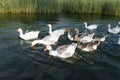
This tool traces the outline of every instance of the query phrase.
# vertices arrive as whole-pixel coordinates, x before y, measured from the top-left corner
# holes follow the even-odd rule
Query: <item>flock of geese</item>
[[[88,30],[84,32],[80,32],[78,28],[75,28],[74,31],[74,36],[71,29],[69,28],[64,28],[56,30],[53,31],[52,29],[52,25],[50,24],[46,25],[49,27],[49,35],[48,35],[41,39],[38,39],[38,34],[39,36],[40,31],[26,31],[24,34],[23,31],[21,28],[17,29],[17,33],[18,32],[20,33],[19,37],[24,40],[33,40],[30,47],[32,48],[37,44],[41,44],[46,46],[46,49],[45,47],[44,51],[48,50],[49,51],[49,55],[50,55],[61,58],[68,58],[72,57],[75,53],[76,48],[81,49],[79,50],[90,52],[88,51],[93,51],[97,50],[97,48],[100,44],[100,43],[105,41],[107,36],[109,35],[106,35],[96,34],[92,31],[96,29],[97,29],[98,25],[97,24],[89,25],[89,27],[85,21],[84,25],[85,23],[85,28]],[[64,35],[65,31],[67,33],[67,37],[71,42],[71,44],[65,44],[60,46],[55,50],[52,49],[52,45],[56,45],[60,37],[60,36]],[[108,24],[108,32],[114,34],[119,34],[120,32],[120,27],[118,26],[117,26],[113,28],[112,29],[110,24]],[[118,44],[120,44],[120,37],[119,35]],[[120,22],[119,23],[120,25]]]

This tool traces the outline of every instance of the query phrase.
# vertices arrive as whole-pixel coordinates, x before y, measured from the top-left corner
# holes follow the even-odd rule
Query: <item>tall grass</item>
[[[12,13],[73,13],[90,14],[98,14],[109,15],[113,15],[120,16],[120,0],[0,0],[0,12],[3,13],[9,12]]]

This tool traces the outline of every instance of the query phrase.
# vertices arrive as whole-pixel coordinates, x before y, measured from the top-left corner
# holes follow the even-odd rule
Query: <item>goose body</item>
[[[63,45],[59,47],[55,50],[54,51],[50,45],[47,45],[45,49],[43,50],[49,50],[49,55],[50,55],[61,58],[69,58],[73,56],[75,52],[76,46],[77,48],[77,44],[75,43],[74,43],[67,45]]]
[[[117,26],[113,28],[112,29],[110,24],[108,24],[108,32],[111,33],[116,34],[120,33],[120,28]]]
[[[77,45],[79,46],[77,47],[83,51],[87,51],[88,52],[92,51],[97,50],[97,48],[100,43],[101,42],[90,42],[86,43]]]
[[[97,41],[104,42],[106,38],[108,35],[102,36],[104,35],[97,34],[93,36],[93,40]]]
[[[50,45],[55,45],[56,40],[53,39],[55,38],[49,35],[43,38],[44,39],[35,40],[31,42],[31,47],[33,47],[37,44]]]
[[[49,27],[49,34],[52,35],[63,35],[65,31],[64,27],[63,29],[61,29],[52,31],[52,25],[50,24],[46,25]]]
[[[50,45],[56,45],[56,43],[58,40],[60,36],[59,34],[57,35],[49,35],[43,38],[44,39],[35,40],[32,42],[31,43],[31,47],[33,47],[37,44]]]
[[[93,34],[89,34],[85,36],[81,37],[80,38],[80,42],[83,43],[91,42],[93,39],[93,37],[95,33],[91,33]]]
[[[87,22],[83,23],[85,24],[85,28],[90,29],[88,30],[92,30],[97,29],[98,25],[96,24],[91,25],[87,26]]]
[[[23,35],[23,31],[20,27],[19,29],[15,30],[20,33],[19,37],[24,40],[30,40],[38,38],[38,36],[40,32],[41,31],[26,31]]]

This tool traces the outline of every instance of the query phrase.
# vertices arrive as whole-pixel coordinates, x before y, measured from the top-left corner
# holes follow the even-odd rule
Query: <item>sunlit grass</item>
[[[10,13],[73,13],[90,14],[98,14],[109,15],[113,15],[120,16],[120,0],[0,0],[0,12],[3,13],[9,12]]]

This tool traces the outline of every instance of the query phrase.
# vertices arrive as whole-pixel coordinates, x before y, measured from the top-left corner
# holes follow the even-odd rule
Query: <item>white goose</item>
[[[108,31],[109,33],[118,34],[120,32],[120,28],[117,26],[111,29],[111,25],[109,23],[108,25]]]
[[[45,49],[44,48],[45,52],[47,50],[49,50],[49,55],[50,55],[61,58],[69,58],[73,56],[75,52],[76,46],[77,48],[77,43],[73,43],[68,45],[63,45],[59,47],[55,50],[54,51],[50,45],[47,45]]]
[[[119,34],[118,44],[120,45],[120,36]]]
[[[41,32],[39,31],[26,31],[23,35],[23,30],[20,28],[19,27],[16,31],[20,33],[19,37],[24,40],[30,40],[38,38],[39,33]]]
[[[92,30],[97,29],[98,25],[96,24],[91,25],[87,26],[87,22],[83,23],[85,24],[85,28],[90,29],[88,30]]]
[[[63,28],[63,29],[56,30],[52,31],[52,25],[50,24],[46,25],[49,27],[49,34],[52,35],[63,35],[66,29]]]
[[[60,37],[59,33],[58,35],[49,35],[43,38],[44,39],[35,40],[31,42],[31,47],[33,47],[37,44],[50,45],[56,45],[56,43]]]

